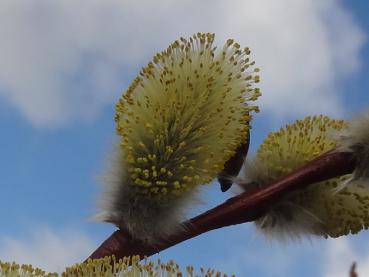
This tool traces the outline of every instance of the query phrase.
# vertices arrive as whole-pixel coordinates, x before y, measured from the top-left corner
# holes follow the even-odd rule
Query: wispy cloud
[[[264,110],[280,117],[291,115],[325,111],[330,114],[337,114],[343,109],[339,95],[335,93],[335,81],[353,73],[359,67],[359,53],[365,36],[348,11],[344,9],[339,0],[321,1],[304,0],[298,1],[288,0],[274,1],[266,0],[194,1],[172,1],[168,0],[154,1],[118,1],[114,0],[100,1],[53,1],[37,0],[31,1],[8,0],[0,2],[0,32],[2,41],[0,45],[0,95],[17,109],[35,126],[59,126],[78,119],[92,119],[107,105],[111,105],[122,89],[131,81],[125,72],[129,72],[131,76],[155,53],[179,36],[185,36],[200,31],[215,32],[221,40],[232,37],[255,50],[253,55],[262,69],[262,86],[264,93],[261,101]]]
[[[0,260],[9,262],[12,261],[19,263],[31,264],[36,267],[39,267],[49,272],[62,272],[64,268],[83,261],[94,249],[96,245],[85,233],[74,230],[69,230],[57,231],[44,226],[33,230],[30,235],[23,239],[6,236],[0,236]]]

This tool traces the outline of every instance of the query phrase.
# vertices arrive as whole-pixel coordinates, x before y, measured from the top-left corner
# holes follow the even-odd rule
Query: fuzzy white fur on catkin
[[[347,181],[346,185],[347,185],[354,181],[363,185],[369,186],[369,119],[369,110],[362,113],[358,116],[351,120],[347,129],[343,130],[336,135],[335,138],[338,142],[338,146],[337,150],[344,152],[353,152],[356,160],[356,167],[353,173],[352,178]]]
[[[322,222],[318,217],[304,207],[297,204],[294,199],[298,193],[289,193],[282,199],[274,204],[262,217],[255,221],[255,224],[258,230],[266,237],[272,239],[277,239],[281,241],[285,241],[293,239],[299,239],[303,237],[308,237],[312,235],[325,235]],[[268,168],[264,163],[256,158],[251,160],[247,159],[239,178],[235,182],[245,191],[268,184],[271,180],[275,180],[279,176]]]
[[[103,192],[98,200],[101,212],[94,216],[96,220],[108,222],[115,224],[119,228],[125,229],[130,233],[132,237],[146,242],[153,245],[160,244],[160,241],[164,240],[170,235],[178,231],[182,227],[179,223],[185,219],[185,210],[188,206],[201,202],[196,198],[197,190],[196,188],[176,198],[168,198],[165,202],[159,203],[156,199],[151,200],[137,192],[137,187],[130,184],[129,174],[119,145],[116,145],[113,150],[108,161],[108,168],[101,179]]]

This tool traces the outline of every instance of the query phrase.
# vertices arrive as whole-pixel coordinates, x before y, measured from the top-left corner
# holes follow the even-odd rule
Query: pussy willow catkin
[[[263,217],[257,220],[256,224],[260,231],[269,236],[280,238],[294,238],[304,235],[315,235],[335,237],[355,233],[369,226],[369,189],[354,183],[344,188],[337,190],[352,174],[314,184],[305,189],[296,191],[288,194],[274,204]],[[270,133],[259,148],[255,157],[247,163],[241,183],[242,187],[247,190],[249,186],[262,186],[275,179],[288,173],[327,151],[334,149],[337,145],[334,134],[340,133],[348,127],[347,121],[337,120],[321,115],[319,116],[307,117],[283,128],[276,132]]]
[[[234,154],[236,149],[245,139],[249,130],[250,112],[258,109],[248,103],[257,99],[260,94],[259,89],[254,87],[255,83],[259,82],[258,69],[254,67],[254,61],[250,60],[250,48],[241,48],[239,44],[230,39],[219,50],[214,45],[214,34],[199,33],[187,39],[181,38],[171,44],[168,48],[154,56],[151,62],[143,68],[116,105],[116,115],[115,119],[120,142],[115,160],[104,182],[105,192],[102,197],[102,213],[97,217],[126,229],[136,238],[153,243],[172,232],[183,217],[184,208],[193,197],[197,186],[211,182],[223,168],[226,161]]]

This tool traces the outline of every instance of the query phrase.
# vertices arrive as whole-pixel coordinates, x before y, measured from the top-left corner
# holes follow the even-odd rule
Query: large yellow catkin
[[[257,68],[253,68],[254,62],[250,61],[248,56],[250,52],[249,48],[241,49],[239,44],[229,39],[220,51],[216,51],[213,45],[214,34],[199,33],[188,39],[181,38],[173,43],[164,51],[155,55],[153,59],[141,72],[121,98],[116,106],[117,131],[121,138],[121,146],[128,165],[130,184],[139,188],[137,191],[150,197],[160,197],[167,194],[178,195],[198,185],[210,182],[223,168],[225,162],[233,155],[235,150],[247,136],[249,130],[250,110],[257,108],[246,104],[249,100],[256,100],[260,93],[258,89],[251,86],[258,81]]]
[[[222,171],[227,160],[233,156],[237,147],[247,139],[250,127],[251,111],[257,111],[257,107],[249,104],[260,96],[260,90],[253,85],[259,82],[258,69],[250,59],[250,48],[241,48],[239,44],[229,38],[221,49],[214,46],[214,34],[199,33],[187,39],[181,38],[173,43],[165,50],[155,55],[122,96],[116,106],[116,124],[120,142],[117,159],[105,181],[105,193],[102,197],[102,213],[97,216],[100,220],[114,223],[121,228],[128,230],[133,237],[151,243],[156,243],[158,239],[167,237],[184,217],[184,209],[193,198],[198,187],[211,181]]]
[[[369,226],[369,190],[355,183],[337,192],[336,188],[352,176],[346,175],[341,177],[314,184],[305,189],[288,194],[271,208],[265,216],[258,220],[257,224],[261,231],[271,236],[288,237],[299,236],[305,234],[311,234],[334,237],[355,233]],[[347,123],[342,120],[336,120],[321,115],[306,118],[280,129],[278,132],[270,133],[258,150],[254,159],[249,162],[245,170],[245,176],[248,180],[262,186],[273,180],[290,172],[318,156],[336,147],[336,142],[333,138],[334,134],[347,128]]]

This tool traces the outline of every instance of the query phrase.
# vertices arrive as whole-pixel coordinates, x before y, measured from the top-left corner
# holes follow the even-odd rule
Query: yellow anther
[[[181,186],[179,182],[177,181],[176,180],[173,184],[174,189],[179,189]]]

